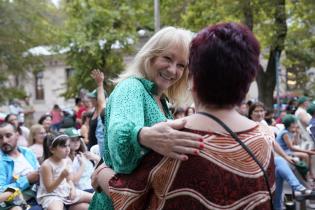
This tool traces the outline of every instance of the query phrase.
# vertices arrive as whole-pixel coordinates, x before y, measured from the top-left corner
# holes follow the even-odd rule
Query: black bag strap
[[[208,117],[214,120],[215,121],[225,129],[242,147],[252,158],[257,164],[260,168],[262,170],[265,182],[269,193],[271,209],[273,209],[273,205],[271,189],[269,184],[268,177],[268,176],[265,170],[262,165],[253,153],[238,137],[236,133],[231,130],[228,126],[219,119],[216,117],[208,113],[204,112],[197,112],[197,114],[200,114]]]

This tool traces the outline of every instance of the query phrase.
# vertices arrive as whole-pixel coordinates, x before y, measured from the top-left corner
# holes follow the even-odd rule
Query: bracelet
[[[21,191],[19,189],[15,189],[15,193],[14,191],[7,199],[6,202],[12,202],[15,198],[16,197],[21,194]]]
[[[108,168],[110,168],[108,166],[104,166],[100,169],[99,170],[96,174],[95,176],[97,176],[103,169]]]

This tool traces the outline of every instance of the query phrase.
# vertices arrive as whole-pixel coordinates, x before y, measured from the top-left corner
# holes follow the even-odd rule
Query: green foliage
[[[27,72],[32,70],[34,66],[38,66],[42,62],[42,58],[32,56],[26,53],[28,49],[40,45],[52,43],[54,39],[53,21],[54,7],[48,0],[20,0],[16,1],[6,0],[1,0],[0,3],[0,74],[6,78],[0,81],[2,87],[3,86],[2,90],[5,90],[7,94],[0,98],[0,102],[9,98],[15,97],[19,97],[22,92],[16,89],[22,89],[21,81],[23,80]],[[11,88],[3,85],[11,74],[16,80],[16,84]]]
[[[314,66],[315,60],[315,54],[314,50],[315,44],[315,28],[315,5],[313,0],[288,0],[284,2],[285,8],[281,8],[282,1],[248,0],[201,0],[197,1],[191,0],[176,1],[168,0],[163,0],[161,3],[161,21],[162,25],[174,25],[181,26],[196,32],[208,25],[219,22],[230,21],[243,22],[251,28],[258,38],[260,42],[263,56],[266,60],[271,61],[274,59],[274,53],[270,53],[276,49],[280,51],[284,50],[285,54],[285,59],[281,60],[289,72],[293,74],[297,84],[293,89],[302,89],[307,90],[305,85],[307,78],[305,72],[309,67]],[[275,71],[272,62],[269,67],[273,73],[268,73],[263,79],[262,83],[275,80]],[[272,85],[267,87],[259,87],[269,89],[264,91],[271,93],[266,95],[272,102],[272,95],[274,88]]]
[[[136,2],[124,1],[94,1],[75,0],[68,1],[62,6],[66,14],[65,31],[62,35],[65,41],[63,47],[69,47],[69,51],[66,56],[67,63],[75,69],[74,75],[68,83],[68,89],[64,96],[68,98],[76,96],[81,88],[90,89],[96,88],[90,75],[91,70],[98,68],[105,73],[106,78],[113,78],[123,70],[123,55],[132,52],[132,46],[129,40],[137,41],[136,30],[137,15],[143,14],[130,6],[137,6]],[[118,43],[120,44],[119,49],[112,48]]]
[[[0,74],[0,90],[1,88],[0,95],[0,104],[3,104],[6,100],[15,98],[19,99],[23,99],[26,95],[25,91],[23,89],[14,87],[6,87],[4,84],[7,79],[6,75],[4,74]]]
[[[315,66],[315,35],[314,37],[315,29],[314,31],[315,23],[315,6],[313,1],[305,0],[300,0],[298,1],[290,2],[287,4],[289,20],[289,27],[288,36],[285,43],[286,49],[286,57],[284,61],[284,65],[286,66],[288,74],[288,79],[296,81],[295,85],[287,88],[296,89],[300,90],[305,93],[309,93],[314,92],[315,88],[313,84],[313,91],[308,90],[311,87],[306,85],[309,80],[306,74],[306,71],[313,66]]]

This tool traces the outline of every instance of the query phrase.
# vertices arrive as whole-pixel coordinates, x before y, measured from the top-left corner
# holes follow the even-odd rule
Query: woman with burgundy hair
[[[207,27],[200,31],[192,41],[190,49],[189,66],[189,89],[193,97],[197,113],[186,117],[185,131],[204,136],[202,150],[198,150],[185,161],[163,156],[153,152],[145,156],[140,165],[131,175],[116,174],[109,182],[109,191],[115,209],[162,209],[166,210],[177,209],[185,210],[220,209],[272,209],[272,196],[275,186],[275,175],[272,148],[273,135],[268,128],[253,121],[241,115],[234,108],[243,101],[251,83],[255,78],[259,63],[259,44],[252,32],[243,25],[235,23],[222,23]],[[225,129],[225,125],[231,129]]]

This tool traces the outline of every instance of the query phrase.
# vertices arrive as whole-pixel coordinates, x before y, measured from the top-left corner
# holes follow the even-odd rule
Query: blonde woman
[[[184,127],[185,121],[171,122],[165,122],[169,119],[174,119],[168,108],[167,101],[175,105],[180,104],[182,100],[186,98],[187,91],[188,63],[189,46],[192,36],[190,32],[183,29],[172,27],[166,27],[155,34],[142,48],[137,54],[133,62],[125,72],[123,72],[115,82],[118,83],[107,101],[105,119],[105,138],[104,142],[105,148],[104,160],[106,164],[99,166],[94,174],[94,181],[99,184],[107,183],[106,179],[115,173],[129,174],[139,165],[142,158],[152,150],[162,155],[177,159],[184,160],[188,159],[188,154],[195,154],[200,148],[200,140],[202,136],[192,133],[177,131]],[[102,193],[95,193],[89,208],[94,210],[109,209],[113,209],[111,198]]]
[[[31,125],[29,137],[28,139],[29,149],[31,149],[34,153],[40,164],[42,162],[43,150],[43,142],[46,135],[46,131],[44,127],[43,126],[39,124],[36,124],[32,126]]]

